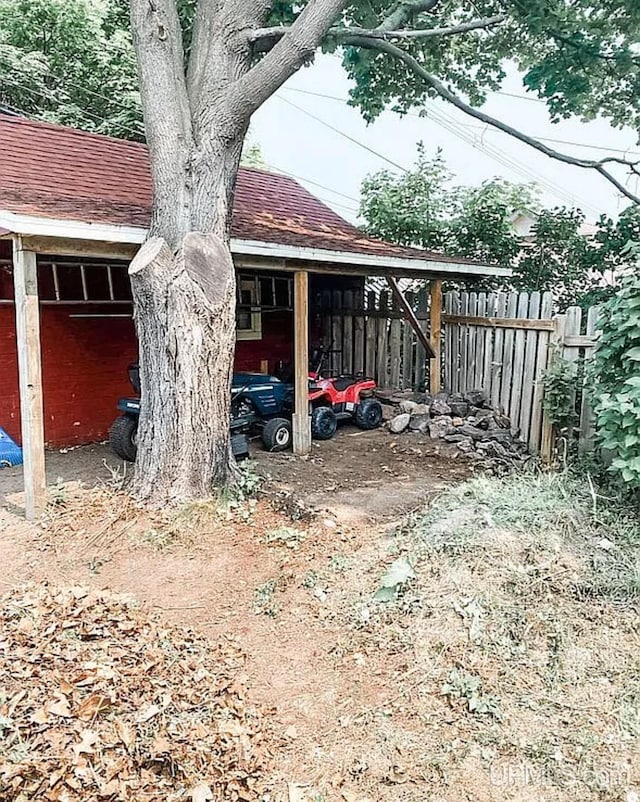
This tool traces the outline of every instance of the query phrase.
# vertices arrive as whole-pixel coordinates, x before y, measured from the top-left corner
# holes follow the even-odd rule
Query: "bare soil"
[[[351,521],[376,521],[391,520],[424,503],[448,484],[468,477],[471,472],[470,464],[453,446],[417,433],[409,433],[393,437],[385,430],[363,431],[345,423],[332,440],[323,442],[313,441],[311,455],[302,459],[289,453],[267,453],[257,443],[252,444],[252,457],[256,462],[257,471],[268,480],[272,492],[289,493],[309,508],[324,509]],[[50,450],[47,454],[47,480],[49,484],[80,482],[90,487],[107,483],[115,476],[126,478],[134,467],[116,457],[107,444],[93,444],[61,450]],[[0,504],[19,511],[22,486],[22,467],[0,469]]]
[[[588,606],[576,599],[572,588],[590,564],[555,532],[533,539],[525,530],[496,528],[485,511],[453,510],[419,548],[396,519],[436,499],[439,492],[468,476],[468,466],[437,445],[411,436],[393,438],[386,432],[360,434],[345,427],[334,441],[317,445],[308,460],[257,452],[258,471],[268,476],[265,494],[254,508],[248,501],[235,509],[202,503],[176,513],[147,514],[136,510],[123,492],[103,487],[58,486],[42,523],[30,526],[17,515],[21,496],[10,492],[0,515],[0,584],[8,589],[26,581],[105,588],[132,594],[175,624],[189,624],[215,641],[228,636],[238,641],[247,656],[247,684],[252,700],[271,709],[284,741],[276,751],[272,799],[278,802],[569,802],[577,800],[637,802],[640,728],[639,640],[637,610],[596,599]],[[387,567],[404,553],[419,560],[418,577],[397,601],[387,606],[371,601]],[[94,486],[105,450],[70,452],[69,468],[60,460],[61,475],[72,477],[82,462]],[[295,521],[288,514],[287,498],[318,510]],[[488,711],[474,714],[468,707],[473,695]]]

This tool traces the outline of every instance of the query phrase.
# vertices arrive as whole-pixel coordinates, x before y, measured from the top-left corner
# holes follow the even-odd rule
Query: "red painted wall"
[[[116,405],[118,399],[131,393],[126,366],[137,357],[137,346],[133,321],[129,318],[78,318],[71,315],[130,312],[130,306],[70,305],[41,305],[41,330],[45,439],[50,446],[63,446],[103,440],[117,412]],[[242,371],[259,371],[263,360],[267,360],[272,373],[280,360],[288,362],[292,361],[293,312],[263,312],[261,340],[241,340],[237,343],[235,368]],[[0,302],[0,424],[16,441],[20,443],[20,419],[14,304]],[[10,300],[13,293],[11,273],[0,265],[0,299]],[[310,322],[312,341],[314,337],[314,320],[313,315]],[[332,279],[337,286],[341,281]]]
[[[138,356],[133,320],[122,318],[74,318],[69,315],[116,311],[112,308],[56,305],[41,307],[41,331],[45,437],[48,445],[63,446],[105,439],[116,412],[117,399],[131,393],[126,366]],[[20,443],[20,416],[14,306],[0,303],[0,426]],[[261,360],[268,359],[270,370],[274,370],[278,360],[290,361],[292,356],[291,343],[292,320],[290,312],[263,316],[263,338],[258,341],[240,341],[237,346],[236,365],[237,370],[259,370]]]

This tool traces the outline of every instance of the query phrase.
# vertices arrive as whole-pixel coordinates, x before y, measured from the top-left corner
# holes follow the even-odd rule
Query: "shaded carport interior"
[[[26,514],[33,518],[44,503],[45,489],[43,405],[37,255],[130,260],[145,238],[150,211],[150,183],[144,146],[0,115],[0,146],[7,145],[0,160],[0,234],[12,242]],[[236,268],[294,274],[294,352],[296,403],[294,418],[294,451],[307,454],[312,439],[306,398],[309,318],[309,275],[367,277],[384,276],[403,305],[396,280],[403,277],[431,282],[431,334],[417,333],[434,359],[431,390],[437,390],[442,280],[509,275],[501,268],[466,262],[433,253],[377,241],[362,234],[288,177],[245,169],[238,179],[231,245]]]

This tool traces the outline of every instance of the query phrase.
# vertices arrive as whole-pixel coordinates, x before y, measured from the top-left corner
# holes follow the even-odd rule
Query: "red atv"
[[[320,440],[330,440],[335,434],[338,420],[353,420],[358,427],[367,430],[376,429],[382,423],[383,411],[381,405],[372,395],[377,383],[374,379],[351,375],[323,376],[323,364],[329,352],[322,348],[314,352],[312,359],[313,368],[309,371],[309,401],[312,408],[311,429],[313,438]]]

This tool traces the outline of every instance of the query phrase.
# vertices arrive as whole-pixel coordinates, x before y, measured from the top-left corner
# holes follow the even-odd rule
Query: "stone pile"
[[[484,390],[472,390],[463,394],[442,392],[433,397],[428,394],[405,391],[380,399],[393,406],[396,413],[389,422],[389,431],[394,434],[409,432],[417,433],[454,444],[460,452],[481,463],[481,467],[499,474],[523,464],[529,459],[526,443],[518,439],[519,431],[512,428],[510,419],[499,411],[492,408]]]

